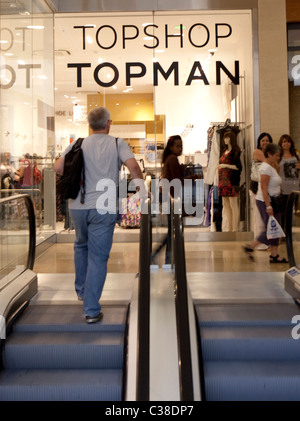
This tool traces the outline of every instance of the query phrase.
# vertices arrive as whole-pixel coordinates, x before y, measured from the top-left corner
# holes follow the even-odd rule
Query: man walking
[[[116,218],[116,212],[109,213],[104,205],[105,201],[99,200],[104,192],[97,190],[97,185],[105,180],[109,180],[114,183],[117,192],[119,179],[119,160],[127,166],[132,179],[143,179],[140,168],[126,142],[120,138],[116,141],[109,133],[111,123],[109,111],[101,106],[90,111],[88,115],[88,122],[93,133],[83,140],[82,146],[85,168],[85,199],[83,205],[80,201],[80,192],[75,200],[69,199],[70,215],[74,224],[76,236],[74,244],[75,276],[75,288],[79,300],[83,300],[83,308],[87,323],[94,323],[102,319],[101,304],[99,303],[107,273],[107,263],[111,249]],[[58,174],[63,174],[65,156],[74,145],[70,144],[62,154],[55,164],[54,169]]]

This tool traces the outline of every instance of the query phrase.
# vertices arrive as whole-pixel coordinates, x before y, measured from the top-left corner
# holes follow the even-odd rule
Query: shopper
[[[103,290],[107,272],[107,263],[112,244],[113,234],[116,218],[116,212],[109,213],[108,208],[101,204],[101,196],[105,191],[99,191],[99,182],[113,181],[117,189],[119,178],[118,158],[126,165],[133,180],[143,178],[140,168],[127,144],[123,139],[119,138],[116,145],[116,139],[109,135],[111,122],[109,110],[101,107],[92,110],[88,115],[88,122],[93,134],[84,139],[82,144],[85,166],[85,187],[86,191],[84,204],[80,203],[80,193],[75,200],[69,200],[70,215],[74,224],[76,237],[74,244],[75,276],[75,288],[79,300],[83,300],[83,308],[87,323],[93,323],[102,319],[101,305],[99,301]],[[65,154],[69,152],[73,145],[71,143],[56,162],[54,169],[59,174],[63,174]],[[140,193],[145,195],[145,190]]]
[[[273,140],[270,134],[263,131],[259,136],[257,140],[257,148],[254,150],[253,155],[250,178],[250,189],[249,191],[251,207],[253,212],[253,227],[254,237],[256,238],[264,228],[264,224],[257,206],[256,205],[256,199],[255,197],[258,189],[259,175],[259,168],[261,163],[265,161],[265,157],[264,152],[267,146],[271,143],[273,143]],[[265,250],[269,248],[269,244],[259,244],[256,248],[256,250]]]
[[[256,203],[263,221],[264,223],[264,230],[256,237],[252,243],[244,246],[244,250],[252,261],[253,259],[253,252],[255,248],[259,243],[270,244],[271,252],[270,259],[270,263],[288,263],[285,258],[279,258],[278,251],[279,239],[268,239],[266,234],[268,219],[272,215],[276,218],[279,223],[281,223],[280,211],[274,210],[271,204],[271,198],[279,197],[281,193],[281,178],[277,171],[280,154],[280,146],[272,143],[270,143],[265,150],[265,162],[262,163],[259,169],[260,176],[257,194],[256,195]]]
[[[285,229],[285,211],[289,195],[293,190],[299,190],[299,174],[300,166],[299,157],[296,151],[293,139],[287,134],[285,134],[280,137],[279,143],[278,143],[281,148],[280,159],[279,165],[280,165],[279,175],[281,176],[282,182],[281,189],[282,187],[283,201],[283,210],[281,216],[282,228]]]
[[[178,157],[182,154],[183,148],[183,144],[182,139],[180,135],[173,135],[168,138],[167,144],[163,152],[162,159],[162,171],[161,178],[166,179],[170,182],[174,180],[180,180],[182,187],[183,185],[183,179],[197,179],[201,177],[201,175],[197,174],[185,176],[184,172],[183,167],[179,162]],[[171,216],[172,215],[168,214],[168,230],[165,263],[170,265],[171,261],[172,250],[171,247]],[[170,192],[172,197],[177,193],[171,185]],[[183,192],[180,197],[183,201]],[[183,213],[184,211],[184,205],[183,207]]]
[[[169,137],[167,144],[163,152],[162,159],[162,173],[161,178],[166,179],[170,182],[175,179],[179,179],[182,183],[183,177],[183,170],[178,160],[178,156],[182,155],[183,148],[182,139],[180,135],[174,135]],[[171,215],[169,212],[168,217],[168,231],[166,241],[166,247],[165,264],[170,264],[172,260],[171,232]],[[174,189],[171,187],[170,195],[174,198]]]

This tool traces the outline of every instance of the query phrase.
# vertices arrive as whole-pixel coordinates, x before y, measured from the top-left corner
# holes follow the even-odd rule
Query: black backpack
[[[84,138],[78,138],[76,142],[70,151],[65,155],[64,160],[64,170],[63,174],[57,183],[57,192],[61,197],[63,199],[75,199],[81,191],[81,196],[80,201],[83,205],[84,201],[85,191],[85,176],[84,163],[83,152],[81,146]]]

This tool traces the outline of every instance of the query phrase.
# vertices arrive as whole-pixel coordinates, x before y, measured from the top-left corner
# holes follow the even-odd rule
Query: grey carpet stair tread
[[[105,330],[124,331],[126,321],[128,306],[102,306],[103,318],[100,322],[92,324],[87,324],[83,313],[82,306],[78,305],[67,305],[69,306],[57,305],[46,306],[40,305],[33,305],[28,307],[20,319],[15,322],[14,329],[16,331],[27,330],[36,331],[44,330],[51,331],[93,331],[103,331]]]
[[[99,370],[87,370],[83,369],[73,370],[44,370],[7,370],[0,372],[0,400],[7,401],[7,400],[52,401],[56,400],[60,401],[67,400],[81,401],[92,400],[121,400],[122,378],[122,370],[117,369]]]

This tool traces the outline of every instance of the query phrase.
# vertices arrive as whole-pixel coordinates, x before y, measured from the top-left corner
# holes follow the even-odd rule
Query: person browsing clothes
[[[116,145],[116,139],[109,135],[111,122],[110,113],[106,108],[100,107],[90,111],[88,115],[88,122],[93,134],[84,139],[82,145],[85,167],[85,200],[83,205],[80,201],[80,193],[75,200],[69,199],[70,215],[74,225],[76,238],[74,244],[75,278],[75,289],[79,300],[83,300],[83,309],[87,323],[94,323],[102,319],[101,305],[99,302],[103,289],[107,273],[107,263],[111,249],[116,218],[116,212],[109,213],[104,205],[101,205],[101,195],[105,192],[97,190],[97,184],[104,180],[113,181],[117,190],[119,179],[119,169],[118,162],[119,158],[127,167],[132,179],[143,179],[140,168],[127,144],[124,139],[119,138]],[[59,174],[63,174],[65,156],[74,145],[70,144],[55,163],[54,170]],[[144,197],[146,193],[141,186],[140,194]]]
[[[269,217],[273,215],[280,225],[281,222],[281,216],[280,211],[272,208],[271,201],[271,196],[275,199],[281,195],[281,178],[278,173],[278,164],[281,146],[271,143],[265,148],[265,161],[260,165],[259,172],[260,176],[257,194],[256,195],[256,203],[262,219],[264,223],[264,230],[256,237],[252,243],[244,246],[244,250],[252,261],[253,259],[253,252],[255,248],[259,243],[270,244],[271,253],[270,258],[270,263],[289,263],[285,258],[280,258],[278,254],[279,239],[267,239],[267,226]]]

